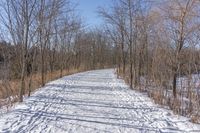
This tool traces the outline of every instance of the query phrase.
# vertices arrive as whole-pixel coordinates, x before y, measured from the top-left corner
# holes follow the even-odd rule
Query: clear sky
[[[78,11],[83,18],[85,20],[87,25],[90,26],[94,26],[98,25],[97,26],[101,24],[102,22],[102,18],[98,16],[97,10],[98,12],[98,7],[109,7],[110,3],[111,5],[112,0],[75,0],[78,4],[78,8],[77,6]]]

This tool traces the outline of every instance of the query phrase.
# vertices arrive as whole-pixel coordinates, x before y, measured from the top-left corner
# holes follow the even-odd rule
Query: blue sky
[[[98,11],[98,7],[109,7],[110,3],[111,5],[112,0],[75,0],[78,4],[78,8],[77,6],[78,11],[83,18],[85,20],[87,25],[90,26],[97,26],[101,24],[102,22],[102,18],[98,16],[97,9]]]

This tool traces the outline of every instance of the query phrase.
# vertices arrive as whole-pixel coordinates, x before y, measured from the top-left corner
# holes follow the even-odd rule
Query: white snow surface
[[[49,83],[44,87],[35,92],[31,97],[25,99],[23,103],[17,105],[9,112],[3,115],[0,119],[0,132],[5,133],[72,133],[122,133],[152,133],[156,132],[169,133],[175,133],[200,132],[200,125],[191,123],[188,118],[175,115],[169,110],[161,108],[159,105],[154,104],[152,100],[145,95],[130,89],[124,82],[122,79],[118,79],[114,73],[114,69],[101,70],[89,71],[68,76]]]

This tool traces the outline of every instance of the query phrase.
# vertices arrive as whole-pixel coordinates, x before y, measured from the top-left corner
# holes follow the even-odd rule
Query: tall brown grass
[[[6,81],[2,81],[0,84],[0,107],[9,103],[11,103],[11,104],[18,101],[18,96],[20,85],[20,79],[14,79],[16,80]],[[31,89],[31,93],[32,92],[36,90],[41,87],[42,84],[41,79],[41,74],[39,73],[37,73],[32,75]],[[60,71],[58,70],[51,73],[51,72],[46,73],[45,78],[45,83],[52,81],[56,79],[60,78]],[[68,70],[63,70],[62,75],[65,76],[80,72],[83,70],[81,69],[70,69]],[[28,95],[28,89],[30,77],[26,77],[25,82],[25,86],[26,90],[25,91],[25,95]]]

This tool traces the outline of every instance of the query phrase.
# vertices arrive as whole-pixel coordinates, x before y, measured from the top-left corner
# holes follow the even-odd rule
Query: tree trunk
[[[142,74],[141,70],[142,72],[141,68],[142,70],[142,52],[140,52],[139,56],[140,54],[139,58],[138,62],[139,60],[139,66],[138,70],[139,68],[138,73],[138,80],[137,80],[140,91],[141,89],[140,78]]]
[[[63,74],[63,64],[61,64],[60,73],[60,78],[62,78]]]
[[[133,65],[132,60],[130,63],[130,87],[133,88],[133,71],[132,73],[133,69],[132,71]],[[131,61],[131,58],[130,59]]]
[[[176,72],[173,76],[173,95],[176,100],[177,95],[176,88],[177,79],[177,75]]]
[[[133,88],[133,69],[132,71],[133,67],[133,63],[132,59],[133,57],[132,50],[133,36],[133,20],[132,13],[132,9],[131,5],[132,7],[131,0],[129,0],[128,3],[129,16],[130,30],[129,42],[130,44],[129,43],[130,47],[130,58],[129,56],[130,60],[130,87]]]
[[[123,60],[123,76],[125,76],[126,66],[125,57]]]
[[[21,82],[19,96],[19,102],[22,102],[23,100],[23,96],[25,92],[25,73],[26,65],[25,61],[23,61],[22,70],[21,77],[21,81],[19,82]]]
[[[44,51],[42,51],[42,56],[41,69],[42,82],[42,86],[46,85],[45,84],[45,77],[44,64]]]
[[[32,73],[31,73],[29,81],[28,90],[28,97],[30,97],[31,93],[32,81]]]

